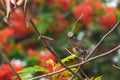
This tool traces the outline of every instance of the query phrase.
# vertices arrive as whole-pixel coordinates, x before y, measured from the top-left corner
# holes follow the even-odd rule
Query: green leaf
[[[94,79],[95,80],[102,80],[102,77],[104,76],[99,76]]]
[[[25,59],[25,60],[27,64],[25,67],[30,67],[31,66],[38,65],[39,64],[38,57],[36,56],[31,56],[33,57],[30,56]]]
[[[75,58],[75,55],[72,55],[68,56],[62,59],[61,61],[64,63],[70,60]],[[60,64],[58,62],[57,67],[58,67],[62,64]]]
[[[40,71],[43,72],[50,72],[45,68],[40,66],[34,65],[36,66],[25,68],[17,73],[29,73],[27,74]]]
[[[46,68],[39,66],[36,65],[32,67],[24,68],[23,70],[19,71],[18,72],[23,80],[31,80],[32,76],[33,77],[32,73],[33,74],[40,71],[43,72],[48,73],[49,72]]]
[[[40,22],[36,22],[36,24],[38,31],[42,33],[43,35],[45,33],[47,28],[48,28],[49,24],[53,23],[54,20],[53,19],[52,14],[48,13],[44,13],[46,14],[42,14],[40,17]]]
[[[64,62],[62,63],[64,63],[70,60],[75,58],[75,55],[71,55],[69,56],[68,56],[60,61]]]
[[[11,60],[12,59],[19,59],[24,60],[26,57],[26,53],[23,51],[19,49],[15,48],[14,47],[10,54],[8,54],[8,58]]]
[[[117,20],[120,20],[120,12],[118,11],[115,12]]]

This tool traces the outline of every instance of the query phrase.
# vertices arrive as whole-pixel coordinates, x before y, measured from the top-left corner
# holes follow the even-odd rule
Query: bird
[[[78,41],[76,37],[71,37],[70,39],[72,44],[71,45],[69,50],[78,57],[80,57],[85,58],[85,57],[88,53],[88,51],[82,43],[81,41]]]

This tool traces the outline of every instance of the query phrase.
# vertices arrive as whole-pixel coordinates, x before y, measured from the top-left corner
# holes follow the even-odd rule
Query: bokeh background
[[[62,59],[68,56],[69,54],[65,51],[64,47],[70,47],[71,43],[71,41],[68,37],[68,33],[72,32],[77,39],[88,49],[90,49],[94,48],[97,43],[105,33],[107,33],[115,24],[120,18],[120,4],[119,0],[28,0],[27,6],[32,16],[33,21],[34,21],[37,28],[41,34],[46,36],[51,37],[55,40],[52,41],[48,40],[46,40],[55,50],[58,56]],[[53,70],[51,66],[46,63],[49,59],[50,59],[56,63],[57,63],[55,57],[47,50],[41,45],[38,39],[38,36],[36,36],[35,32],[31,26],[26,24],[26,22],[24,12],[21,7],[19,7],[10,13],[10,24],[7,24],[2,21],[4,16],[0,15],[1,22],[0,23],[0,47],[5,49],[10,62],[14,67],[17,70],[21,70],[25,68],[37,65],[41,66],[51,71],[52,72]],[[112,65],[114,64],[118,66],[120,66],[120,49],[108,56],[99,59],[94,61],[87,64],[82,67],[86,74],[90,77],[92,77],[103,76],[103,80],[120,80],[120,70],[115,69]],[[120,27],[119,27],[113,31],[103,42],[92,56],[94,56],[110,50],[120,43]],[[1,55],[0,56],[0,80],[12,80],[10,79],[13,74],[11,70],[7,64],[5,62]],[[70,60],[70,61],[65,64],[71,65],[69,64],[74,64],[75,60]],[[85,12],[84,13],[81,19],[80,17],[83,12]],[[31,76],[36,76],[36,74],[31,74],[33,75],[28,75]],[[3,6],[0,6],[1,10]],[[76,23],[77,19],[79,21]],[[44,73],[40,73],[38,74],[42,74]],[[69,77],[68,74],[67,77]]]

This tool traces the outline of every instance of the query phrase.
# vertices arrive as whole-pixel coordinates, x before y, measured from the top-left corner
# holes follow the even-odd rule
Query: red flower
[[[56,61],[55,57],[51,54],[53,53],[51,53],[47,50],[44,50],[40,52],[40,56],[41,58],[40,59],[43,64],[46,63],[47,60],[52,59],[54,61]]]
[[[84,11],[85,9],[85,12],[80,20],[81,21],[86,25],[89,25],[90,23],[93,19],[93,13],[92,6],[90,5],[85,4],[81,4],[79,5],[74,7],[73,9],[73,13],[78,19]]]
[[[47,50],[38,51],[40,50],[36,51],[38,50],[29,49],[28,51],[28,55],[31,56],[37,56],[39,60],[41,63],[39,63],[43,66],[46,66],[46,61],[48,61],[50,59],[54,61],[56,61],[55,57],[51,54],[53,53],[51,53]]]
[[[11,28],[7,27],[8,28],[4,28],[4,29],[0,31],[0,37],[5,38],[6,38],[10,37],[14,35],[14,32]]]
[[[41,51],[36,51],[32,49],[28,49],[28,55],[31,56],[38,56],[40,52]]]
[[[24,13],[21,8],[19,8],[17,9],[13,12],[11,14],[11,24],[9,25],[15,32],[15,36],[19,37],[24,36],[29,33],[27,32],[29,31],[27,26],[26,25],[25,17]]]
[[[99,0],[94,1],[96,2],[92,1],[93,5],[91,6],[97,10],[100,10],[103,6],[103,5],[100,0]]]
[[[99,9],[98,8],[103,6],[102,2],[99,0],[84,0],[82,3],[90,5],[94,8],[97,9],[95,8]]]
[[[55,71],[53,70],[53,66],[51,65],[47,65],[47,63],[45,67],[44,65],[45,68],[49,69],[50,73],[51,72]]]
[[[54,61],[52,59],[48,59],[50,60],[47,60],[46,64],[47,65],[43,66],[50,70],[50,72],[54,72],[55,71],[60,70],[65,67],[62,67],[62,66],[58,64]]]
[[[14,35],[14,30],[9,27],[7,27],[2,30],[0,30],[0,37],[1,37],[0,41],[0,45],[3,46],[4,46],[9,47],[7,43],[8,38]],[[7,45],[8,46],[6,46],[6,45]]]
[[[67,21],[63,15],[59,13],[56,13],[55,17],[56,19],[56,24],[51,24],[49,25],[50,29],[52,29],[55,34],[53,35],[58,36],[60,33],[61,32],[67,27]],[[57,24],[57,28],[56,26]]]
[[[106,27],[110,27],[114,25],[116,21],[116,17],[113,9],[108,7],[105,7],[104,10],[106,12],[102,15],[101,15],[98,17],[99,21],[99,22],[102,26],[108,28]]]
[[[14,76],[14,74],[10,67],[6,64],[2,64],[0,68],[0,80],[13,80]],[[12,63],[13,66],[16,71],[18,71],[22,69],[22,66],[18,66]]]
[[[57,3],[60,7],[61,8],[64,10],[67,10],[69,8],[70,4],[69,0],[58,0],[56,1]]]

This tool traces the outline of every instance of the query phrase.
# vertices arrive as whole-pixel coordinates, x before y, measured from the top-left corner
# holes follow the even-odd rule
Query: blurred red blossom
[[[10,37],[14,37],[12,36],[17,37],[21,37],[27,35],[29,31],[29,27],[26,26],[26,22],[24,13],[22,9],[20,8],[16,8],[15,11],[13,11],[10,15],[10,24],[8,24],[7,28],[5,28],[2,30],[0,30],[0,36],[2,36],[2,38],[6,37],[6,38]]]
[[[4,80],[2,79],[7,80],[13,80],[14,78],[14,74],[10,67],[6,64],[2,64],[0,68],[0,80]],[[23,67],[24,66],[13,64],[15,63],[11,63],[15,70],[18,71],[22,69]]]
[[[7,48],[6,52],[7,50],[7,53],[11,52],[11,51],[13,47],[13,45],[8,42],[8,38],[14,35],[14,32],[11,28],[7,27],[2,30],[0,30],[0,38],[1,36],[0,42],[0,46]]]
[[[28,49],[28,51],[27,52],[29,56],[34,56],[38,54],[38,51],[36,51],[32,49]]]
[[[66,10],[69,9],[70,5],[70,0],[44,0],[48,3],[53,3],[58,5],[56,6],[59,6],[62,10]]]
[[[2,45],[6,44],[6,42],[9,37],[14,35],[14,32],[11,28],[7,27],[7,28],[2,29],[4,30],[0,30],[0,37],[1,37],[0,41],[0,45]]]
[[[38,50],[28,49],[28,55],[31,56],[37,56],[39,61],[40,61],[40,66],[42,66],[46,68],[51,72],[62,69],[64,67],[61,66],[57,67],[56,59],[55,58],[52,54],[52,53],[45,49],[45,50],[38,51],[40,50]]]
[[[46,66],[43,67],[47,67],[45,68],[49,69],[50,72],[53,72],[61,69],[65,67],[62,67],[62,66],[58,64],[54,61],[51,59],[50,59],[46,61]]]
[[[40,65],[46,65],[46,61],[50,59],[54,61],[56,61],[55,57],[52,55],[52,53],[47,50],[43,50],[39,51],[41,50],[28,49],[28,55],[31,56],[37,56],[39,61],[41,62]]]
[[[0,35],[2,38],[6,38],[14,35],[14,33],[13,29],[12,29],[8,27],[7,27],[2,30],[0,30]]]
[[[64,10],[70,9],[69,8],[70,4],[69,0],[57,0],[57,4]]]
[[[73,13],[78,19],[81,15],[84,12],[84,14],[83,14],[82,18],[79,20],[82,21],[85,25],[89,25],[91,21],[93,20],[93,10],[92,10],[92,6],[86,4],[80,4],[80,5],[76,6],[73,8]],[[85,12],[84,12],[85,11]]]
[[[29,30],[30,29],[26,26],[26,22],[24,13],[22,9],[21,8],[17,8],[16,10],[11,13],[11,16],[10,25],[7,26],[10,27],[14,30],[15,34],[15,36],[19,37],[24,36],[27,34],[28,34]]]
[[[105,28],[110,27],[114,25],[116,21],[116,16],[114,12],[115,12],[114,8],[106,7],[104,9],[104,14],[99,16],[98,19],[100,24]]]
[[[55,57],[52,55],[52,53],[47,50],[43,50],[41,51],[40,52],[40,59],[42,64],[44,64],[47,60],[52,59],[50,60],[56,61]]]
[[[116,22],[115,9],[111,7],[109,7],[104,4],[99,0],[85,0],[77,6],[76,5],[73,9],[73,13],[78,19],[80,17],[83,12],[84,12],[84,13],[81,19],[79,20],[87,26],[93,21],[97,19],[95,18],[98,18],[98,21],[102,27],[106,27],[113,26],[115,23]]]
[[[8,39],[11,37],[22,37],[28,34],[29,32],[29,27],[26,26],[26,22],[24,13],[22,9],[20,8],[16,8],[15,11],[13,11],[10,15],[10,21],[9,19],[10,23],[7,25],[9,26],[7,26],[3,29],[0,30],[0,35],[1,39],[0,42],[0,46],[8,48],[9,50],[7,50],[9,54],[9,51],[13,50],[12,49],[12,46],[8,44]]]
[[[55,17],[57,22],[56,23],[56,24],[53,24],[49,25],[50,29],[54,30],[52,31],[56,33],[55,36],[58,36],[60,33],[61,32],[65,29],[68,23],[64,16],[62,14],[58,13],[55,15]],[[57,28],[56,26],[57,25]]]

